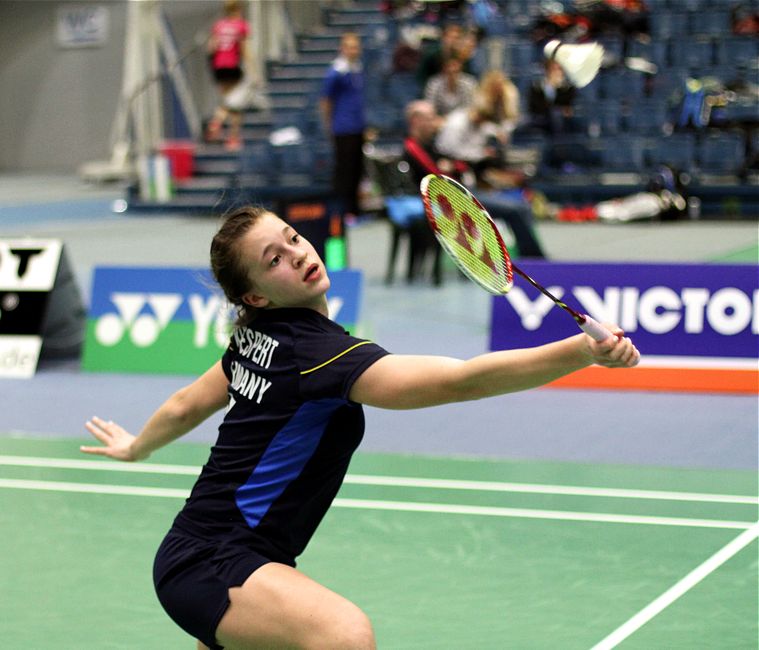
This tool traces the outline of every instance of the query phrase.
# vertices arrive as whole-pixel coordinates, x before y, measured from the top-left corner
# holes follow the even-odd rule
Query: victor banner
[[[559,299],[601,322],[618,323],[633,339],[644,357],[639,368],[617,372],[595,368],[578,373],[555,384],[564,385],[661,390],[707,391],[749,393],[757,392],[759,345],[759,286],[757,265],[683,264],[551,263],[522,261],[519,267],[537,280]],[[517,275],[514,288],[503,298],[494,298],[492,305],[491,350],[539,345],[577,332],[573,319]]]

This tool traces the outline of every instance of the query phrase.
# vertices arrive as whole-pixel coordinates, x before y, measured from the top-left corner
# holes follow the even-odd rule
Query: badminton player
[[[583,333],[536,348],[493,352],[464,361],[447,357],[394,355],[372,342],[354,338],[327,317],[326,293],[331,285],[323,263],[311,244],[273,213],[248,207],[229,214],[211,244],[211,269],[228,299],[239,308],[239,318],[224,356],[196,381],[172,395],[150,418],[136,437],[113,422],[94,417],[85,426],[103,446],[82,446],[82,451],[125,461],[140,461],[225,407],[217,441],[186,502],[158,550],[153,570],[157,596],[171,618],[198,641],[198,648],[318,648],[362,650],[376,647],[370,620],[356,605],[297,571],[295,564],[337,493],[364,430],[363,404],[394,409],[408,409],[482,398],[538,386],[586,366],[629,367],[638,362],[638,351],[616,326],[606,325],[616,335],[598,343]]]

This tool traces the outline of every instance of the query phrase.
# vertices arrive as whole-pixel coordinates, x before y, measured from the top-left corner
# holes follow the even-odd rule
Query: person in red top
[[[241,129],[242,115],[240,111],[229,108],[225,105],[225,98],[243,77],[243,63],[245,56],[245,42],[250,34],[249,24],[243,18],[241,0],[224,0],[224,17],[214,23],[208,43],[209,58],[213,77],[223,101],[216,109],[208,127],[207,140],[221,140],[223,126],[229,119],[229,131],[225,145],[227,149],[238,150],[242,148]]]

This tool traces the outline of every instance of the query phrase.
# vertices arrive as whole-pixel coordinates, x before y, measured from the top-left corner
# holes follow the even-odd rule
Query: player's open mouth
[[[304,277],[304,281],[308,281],[316,279],[318,277],[319,269],[318,264],[314,263],[308,269]]]

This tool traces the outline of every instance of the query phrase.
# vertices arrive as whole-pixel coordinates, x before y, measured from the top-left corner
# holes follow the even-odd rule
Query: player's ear
[[[251,292],[252,293],[245,294],[242,298],[243,303],[256,308],[265,308],[270,302],[266,297],[257,295]]]

